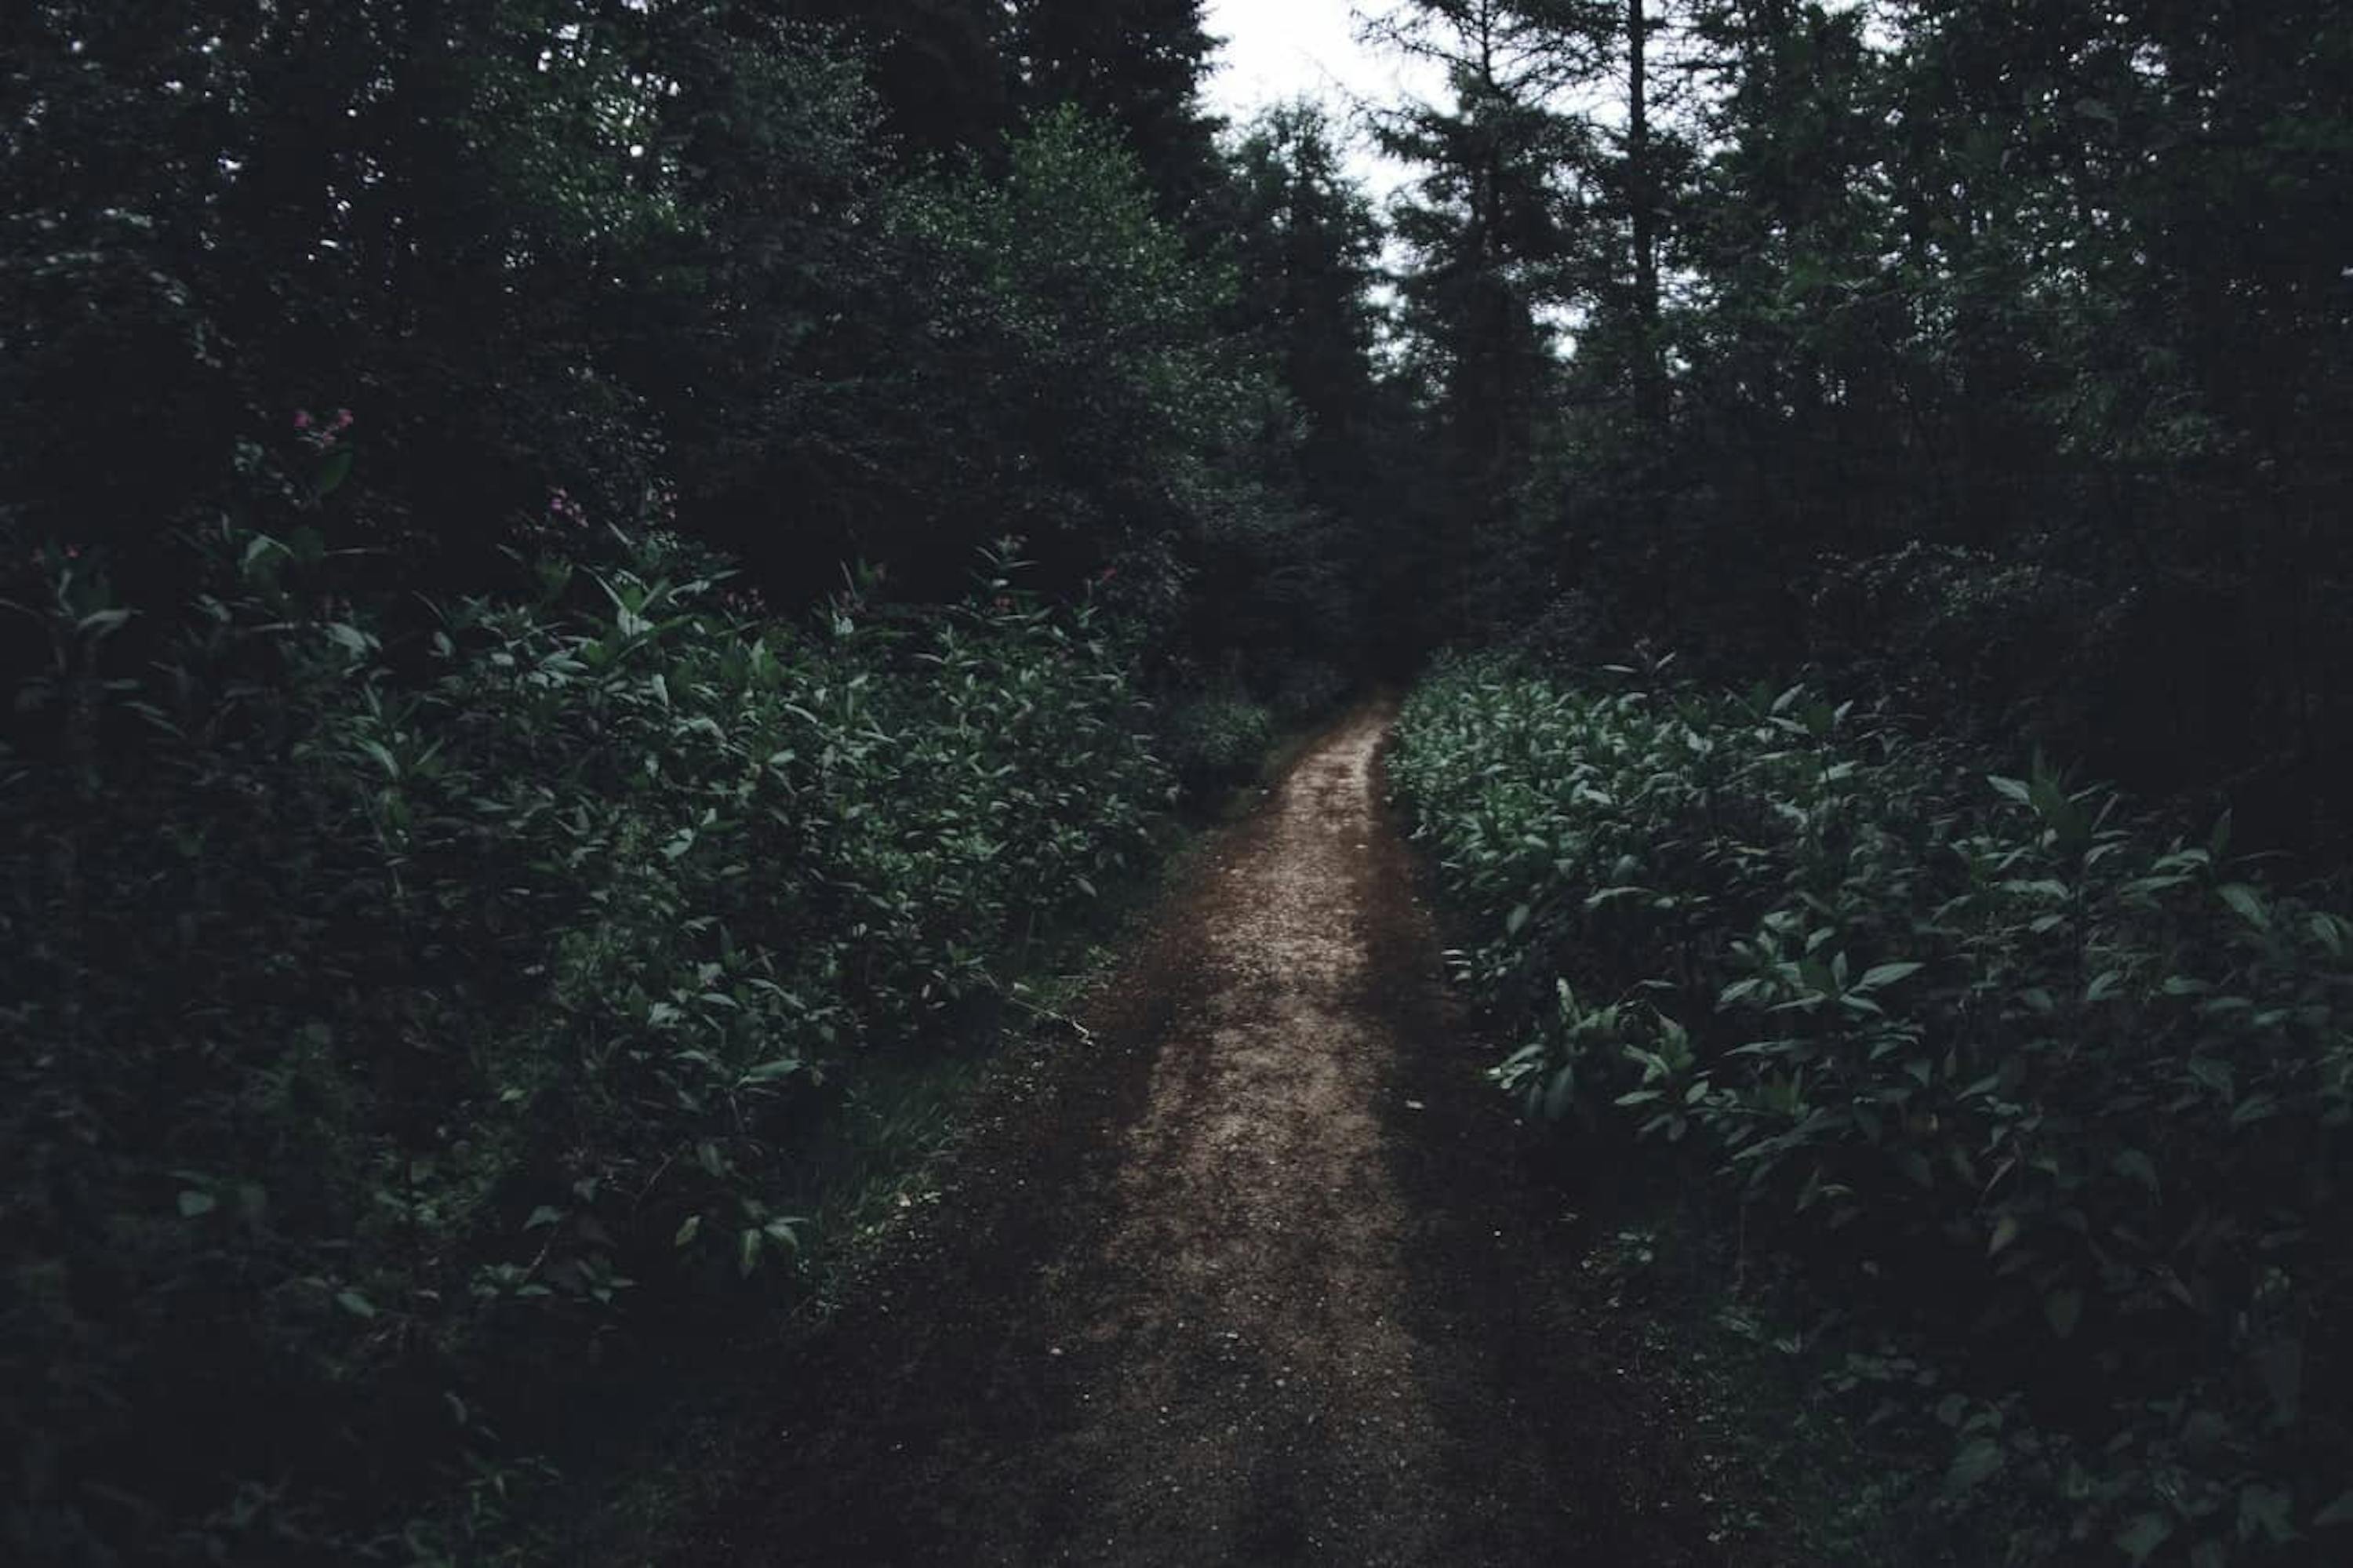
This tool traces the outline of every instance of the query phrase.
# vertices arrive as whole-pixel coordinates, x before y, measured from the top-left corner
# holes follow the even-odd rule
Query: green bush
[[[1085,611],[1049,610],[1000,572],[966,607],[890,615],[845,596],[808,631],[762,623],[712,561],[668,536],[579,534],[530,563],[526,590],[437,604],[420,621],[308,532],[282,540],[227,524],[192,546],[185,604],[118,605],[95,562],[48,551],[26,579],[52,659],[18,694],[17,745],[0,756],[0,1226],[9,1262],[0,1295],[0,1444],[17,1456],[0,1520],[11,1560],[435,1558],[497,1510],[513,1458],[494,1428],[589,1371],[646,1320],[790,1273],[798,1237],[784,1174],[812,1118],[873,1053],[911,1051],[983,1026],[1037,927],[1078,914],[1149,855],[1148,828],[1170,792],[1127,673]],[[475,1504],[429,1529],[403,1520],[455,1487]]]
[[[1269,708],[1236,692],[1197,696],[1181,704],[1169,724],[1169,747],[1178,779],[1187,791],[1198,797],[1254,779],[1274,739],[1274,719]]]
[[[1533,1114],[1694,1149],[1711,1179],[1847,1307],[1932,1349],[1934,1372],[1893,1379],[1923,1417],[1951,1428],[1957,1499],[2002,1475],[2064,1500],[2064,1521],[2022,1552],[2110,1542],[2126,1558],[2213,1563],[2344,1548],[2352,1517],[2343,1351],[2329,1331],[2353,1305],[2353,1234],[2340,1223],[2353,1128],[2353,927],[2327,899],[2270,888],[2227,858],[2227,822],[2207,842],[2163,842],[2110,790],[2073,787],[2046,768],[2005,778],[1803,689],[1715,696],[1620,670],[1570,686],[1494,662],[1446,665],[1406,707],[1391,775],[1477,941],[1460,957],[1466,979],[1526,1040],[1497,1075]]]

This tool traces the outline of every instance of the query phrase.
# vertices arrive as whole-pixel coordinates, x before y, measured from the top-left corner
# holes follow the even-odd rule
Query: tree
[[[1382,227],[1369,199],[1345,173],[1337,132],[1324,111],[1311,101],[1271,108],[1242,132],[1233,149],[1217,227],[1228,234],[1240,281],[1229,319],[1268,346],[1309,425],[1302,457],[1307,489],[1323,505],[1340,506],[1359,500],[1366,426],[1376,403],[1380,313],[1373,294],[1381,279]]]
[[[1219,198],[1207,217],[1226,236],[1239,283],[1225,316],[1232,330],[1262,351],[1282,394],[1262,405],[1273,430],[1264,450],[1278,468],[1271,480],[1296,502],[1308,522],[1278,540],[1283,550],[1253,565],[1261,584],[1226,584],[1224,597],[1272,597],[1289,649],[1354,665],[1376,628],[1394,641],[1400,622],[1371,620],[1391,580],[1411,577],[1418,556],[1399,527],[1400,452],[1412,450],[1408,429],[1381,381],[1381,225],[1369,198],[1345,172],[1340,132],[1321,107],[1302,101],[1267,110],[1233,142]]]
[[[1886,72],[1864,41],[1862,16],[1786,0],[1714,0],[1690,7],[1672,61],[1684,78],[1692,121],[1683,141],[1705,146],[1677,201],[1676,255],[1690,275],[1665,336],[1680,363],[1680,419],[1667,460],[1681,473],[1705,475],[1705,494],[1683,509],[1707,558],[1756,582],[1773,581],[1825,550],[1875,549],[1902,526],[1913,495],[1917,432],[1905,414],[1917,406],[1912,308],[1883,259],[1901,247],[1887,186]],[[1742,615],[1756,626],[1786,618],[1786,607],[1751,602]],[[1689,580],[1690,562],[1658,561],[1647,569]]]
[[[320,12],[166,4],[46,5],[15,18],[5,300],[18,378],[8,389],[9,487],[28,532],[127,545],[216,504],[237,482],[230,457],[261,432],[282,441],[295,403],[353,403],[372,450],[433,444],[439,461],[385,467],[405,476],[397,511],[411,520],[524,503],[544,471],[521,448],[575,461],[616,495],[634,491],[647,454],[614,433],[628,401],[596,365],[582,327],[586,302],[609,286],[617,256],[666,221],[659,196],[633,152],[652,109],[638,56],[649,13],[554,0],[389,0]],[[153,461],[127,466],[106,456],[124,428],[140,429]]]
[[[2110,588],[2106,647],[2077,667],[2108,672],[2080,711],[2113,766],[2169,785],[2213,775],[2220,758],[2267,791],[2296,796],[2348,765],[2326,669],[2353,646],[2340,590],[2350,563],[2324,499],[2353,471],[2346,434],[2348,217],[2337,192],[2353,163],[2353,37],[2340,8],[2319,4],[2187,7],[2151,0],[2088,13],[1925,1],[1894,11],[1905,46],[1906,215],[1937,244],[1954,334],[1953,466],[1972,505],[1960,524],[1990,546],[2031,533],[2043,560]]]
[[[785,15],[837,27],[868,56],[870,83],[883,109],[886,126],[903,154],[918,160],[938,154],[969,153],[993,157],[1015,121],[1016,79],[1008,8],[997,0],[787,0]]]
[[[1031,112],[1060,105],[1075,105],[1117,128],[1140,162],[1162,217],[1179,217],[1207,190],[1216,175],[1215,123],[1202,111],[1198,92],[1216,45],[1204,26],[1202,0],[1013,0],[1014,46]]]
[[[623,283],[631,307],[608,331],[617,376],[641,397],[677,483],[681,522],[744,558],[777,603],[802,603],[838,588],[840,564],[857,554],[881,494],[896,376],[922,332],[898,298],[913,288],[900,251],[881,230],[891,190],[881,103],[867,85],[863,61],[839,53],[807,30],[763,20],[746,6],[710,26],[680,29],[661,40],[659,75],[672,84],[647,154],[670,193],[675,221],[638,254]]]
[[[2102,8],[1917,0],[1870,9],[1787,0],[1609,0],[1607,5],[1421,0],[1383,31],[1451,71],[1457,104],[1392,121],[1390,143],[1431,171],[1399,224],[1417,258],[1402,291],[1458,515],[1523,520],[1471,553],[1490,580],[1528,577],[1531,507],[1551,507],[1566,577],[1605,601],[1609,634],[1661,636],[1718,661],[1856,660],[1919,705],[2042,736],[2148,788],[2230,784],[2243,799],[2318,802],[2353,772],[2341,686],[2321,673],[2353,653],[2352,562],[2327,501],[2353,475],[2347,207],[2337,196],[2353,163],[2353,26],[2319,0],[2196,8],[2150,0]],[[1546,247],[1510,231],[1514,188],[1546,192]],[[1515,363],[1546,374],[1542,397],[1503,371]],[[2326,815],[2298,805],[2303,837],[2326,832]]]
[[[868,541],[893,560],[962,576],[966,546],[1010,532],[1024,535],[1047,582],[1070,588],[1138,547],[1190,539],[1226,502],[1217,456],[1245,438],[1240,372],[1210,330],[1228,281],[1190,262],[1175,228],[1155,217],[1139,164],[1108,128],[1071,106],[1049,114],[1014,144],[1007,178],[994,182],[974,169],[918,183],[896,198],[890,219],[922,289],[906,291],[923,331],[892,394],[901,404],[885,464],[901,503],[887,524],[899,537]]]
[[[1449,617],[1456,630],[1502,612],[1493,596],[1532,581],[1525,503],[1558,382],[1555,352],[1578,201],[1570,175],[1588,159],[1588,128],[1555,105],[1559,90],[1575,76],[1552,7],[1485,0],[1436,0],[1375,23],[1370,34],[1444,68],[1451,103],[1414,105],[1380,116],[1376,132],[1386,151],[1424,170],[1392,217],[1411,262],[1398,283],[1413,370],[1427,388],[1434,465],[1451,499],[1439,520]]]

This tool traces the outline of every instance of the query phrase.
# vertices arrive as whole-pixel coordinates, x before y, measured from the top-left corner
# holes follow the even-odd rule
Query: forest
[[[1637,1166],[1815,1342],[1937,1563],[2293,1565],[2353,1557],[2353,22],[2337,0],[1402,0],[1358,7],[1360,36],[1445,84],[1429,101],[1210,110],[1218,43],[1200,0],[15,0],[0,16],[0,1557],[23,1563],[546,1562],[547,1519],[614,1460],[575,1429],[658,1402],[676,1349],[803,1309],[870,1224],[874,1165],[916,1158],[886,1124],[1020,1029],[1062,1026],[1071,975],[1300,740],[1377,693],[1402,701],[1383,763],[1505,1103],[1566,1162]],[[1385,199],[1356,173],[1368,147],[1409,171]]]

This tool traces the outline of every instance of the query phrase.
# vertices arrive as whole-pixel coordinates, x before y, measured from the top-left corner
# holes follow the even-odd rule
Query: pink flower
[[[299,431],[307,431],[311,428],[313,420],[308,410],[297,410],[293,417],[293,427]]]
[[[354,417],[349,408],[338,408],[334,422],[334,428],[338,430],[348,429],[354,421]]]

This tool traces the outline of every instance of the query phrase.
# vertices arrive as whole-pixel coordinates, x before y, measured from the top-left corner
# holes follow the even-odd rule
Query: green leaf
[[[2116,1172],[2138,1182],[2154,1196],[2160,1192],[2158,1174],[2151,1159],[2143,1150],[2126,1150],[2116,1155],[2111,1163]]]
[[[2016,1240],[2021,1230],[2021,1223],[2014,1214],[2004,1213],[1997,1222],[1990,1237],[1988,1251],[1988,1257],[1997,1256]]]
[[[1873,991],[1905,979],[1926,967],[1920,962],[1902,961],[1876,965],[1867,970],[1852,989],[1862,991]]]
[[[2272,1404],[2274,1416],[2283,1426],[2294,1425],[2299,1418],[2305,1356],[2300,1341],[2277,1339],[2256,1350],[2252,1360]]]
[[[2081,1290],[2069,1289],[2053,1292],[2045,1298],[2044,1308],[2046,1319],[2054,1334],[2063,1340],[2070,1339],[2079,1324],[2084,1306],[2084,1296]]]
[[[213,1212],[216,1206],[216,1201],[210,1193],[191,1190],[180,1192],[177,1198],[178,1212],[183,1218],[194,1219]]]
[[[523,1228],[527,1231],[561,1223],[565,1216],[565,1211],[547,1205],[540,1205],[532,1212]]]
[[[683,1247],[691,1244],[698,1234],[702,1225],[702,1216],[698,1214],[689,1216],[679,1227],[673,1238],[674,1246]]]
[[[1945,1479],[1945,1489],[1948,1495],[1958,1495],[1969,1491],[2002,1469],[2006,1464],[2006,1454],[1998,1441],[1980,1436],[1963,1447],[1950,1465]]]
[[[2221,898],[2243,918],[2259,929],[2268,930],[2271,924],[2269,911],[2258,890],[2245,884],[2228,884],[2218,889]]]
[[[2315,1529],[2353,1526],[2353,1490],[2348,1490],[2321,1510],[2313,1519],[2312,1524]]]
[[[1514,907],[1507,916],[1505,924],[1507,935],[1515,936],[1527,925],[1532,914],[1531,906],[1525,903]]]
[[[744,1082],[751,1084],[764,1084],[776,1081],[795,1075],[803,1070],[804,1064],[797,1058],[780,1058],[755,1065],[744,1075]]]
[[[2021,805],[2032,805],[2032,793],[2026,783],[2015,779],[1994,775],[1987,775],[1987,782],[2006,798]]]
[[[2174,1533],[2173,1524],[2161,1515],[2152,1512],[2138,1515],[2126,1525],[2114,1539],[2116,1546],[2123,1551],[2136,1566],[2146,1563]]]
[[[120,630],[132,617],[134,612],[127,609],[111,609],[90,612],[81,617],[77,622],[77,630],[102,639]]]
[[[373,641],[364,631],[348,623],[337,621],[326,624],[323,630],[330,640],[356,656],[366,656],[374,646]]]
[[[356,1290],[347,1289],[336,1293],[335,1302],[353,1316],[364,1319],[374,1319],[377,1315],[377,1309],[366,1298]]]
[[[319,466],[313,485],[313,500],[323,499],[342,485],[348,478],[353,466],[355,452],[352,448],[342,448],[328,454]]]
[[[2292,1522],[2293,1501],[2289,1493],[2256,1483],[2242,1487],[2239,1498],[2239,1532],[2242,1539],[2252,1539],[2258,1529],[2274,1545],[2286,1544],[2299,1537]]]

